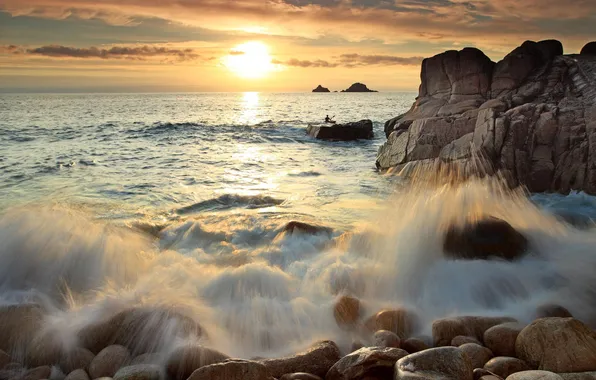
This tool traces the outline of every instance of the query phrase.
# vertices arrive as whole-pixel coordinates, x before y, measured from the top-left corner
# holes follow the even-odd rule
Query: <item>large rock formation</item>
[[[313,88],[312,92],[318,92],[325,93],[329,93],[330,91],[329,89],[320,85],[319,85],[314,89]]]
[[[370,90],[365,84],[359,83],[353,83],[348,89],[344,90],[341,91],[344,92],[376,92],[378,91],[372,90]]]
[[[378,150],[377,165],[378,169],[401,168],[408,162],[429,163],[473,170],[478,159],[482,161],[481,169],[499,170],[512,186],[525,185],[533,192],[554,191],[566,193],[573,189],[596,193],[596,56],[590,54],[591,48],[588,44],[581,55],[563,55],[562,43],[552,40],[537,42],[526,41],[498,63],[494,63],[478,49],[466,48],[461,51],[449,51],[423,61],[419,94],[412,108],[406,113],[388,121],[384,126],[388,141]]]

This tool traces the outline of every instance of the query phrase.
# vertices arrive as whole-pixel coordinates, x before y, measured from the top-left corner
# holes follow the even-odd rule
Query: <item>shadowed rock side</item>
[[[319,85],[311,92],[316,92],[327,93],[331,91],[327,88],[320,85]]]
[[[494,63],[478,49],[466,48],[460,51],[449,51],[422,61],[420,93],[411,109],[406,113],[388,121],[385,125],[387,141],[379,150],[376,165],[381,170],[392,168],[400,170],[408,163],[444,163],[469,169],[478,156],[492,169],[499,170],[512,186],[524,185],[534,192],[583,190],[592,194],[596,192],[596,57],[593,53],[595,43],[587,44],[579,55],[563,55],[562,43],[552,40],[538,42],[526,41],[498,63]]]
[[[361,121],[342,124],[309,125],[307,128],[307,132],[309,135],[318,139],[330,140],[347,141],[361,139],[370,139],[374,137],[372,120],[361,120]]]
[[[341,91],[344,92],[379,92],[368,88],[365,84],[359,83],[353,83],[348,89],[344,90]]]

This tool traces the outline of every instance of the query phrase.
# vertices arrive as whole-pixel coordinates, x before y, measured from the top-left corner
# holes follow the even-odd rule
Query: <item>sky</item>
[[[596,39],[596,0],[224,0],[0,0],[0,92],[97,92],[272,91],[278,92],[309,91],[320,84],[333,90],[341,90],[356,82],[363,82],[373,89],[383,91],[415,91],[419,84],[421,59],[446,51],[471,46],[480,48],[495,62],[526,40],[557,39],[564,43],[565,53],[577,53],[586,42]]]

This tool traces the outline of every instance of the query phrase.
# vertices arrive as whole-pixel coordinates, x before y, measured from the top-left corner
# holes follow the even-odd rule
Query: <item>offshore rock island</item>
[[[563,45],[555,39],[537,42],[526,41],[496,64],[477,48],[466,48],[460,51],[448,51],[422,61],[420,93],[408,112],[386,122],[385,127],[387,142],[379,149],[376,165],[381,170],[400,170],[406,165],[440,165],[448,163],[468,172],[472,170],[478,157],[486,166],[503,174],[511,186],[524,185],[532,192],[556,192],[567,193],[572,190],[580,190],[592,194],[596,193],[596,61],[595,43],[590,43],[583,48],[581,54],[563,55]]]

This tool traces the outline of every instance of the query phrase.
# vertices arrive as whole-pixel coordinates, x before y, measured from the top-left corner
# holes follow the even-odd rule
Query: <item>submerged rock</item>
[[[342,124],[319,124],[309,125],[306,130],[307,134],[314,138],[326,140],[347,141],[362,139],[372,139],[374,136],[372,120],[361,120],[361,121]]]
[[[384,379],[389,378],[393,375],[395,365],[398,360],[408,355],[407,351],[397,348],[390,348],[370,347],[368,348],[362,348],[344,357],[336,363],[331,368],[327,373],[325,377],[326,380],[344,380],[374,378]]]
[[[422,379],[435,380],[473,380],[473,370],[471,361],[465,353],[459,349],[454,347],[440,347],[426,350],[406,356],[398,361],[395,368],[395,380],[418,380]]]
[[[340,351],[337,345],[331,341],[323,341],[314,344],[313,346],[304,352],[284,358],[272,359],[267,359],[260,361],[270,372],[273,377],[278,378],[288,373],[305,372],[319,376],[324,378],[328,370],[340,359]]]
[[[323,85],[318,85],[314,90],[313,88],[312,92],[316,92],[327,93],[331,91],[327,88],[322,86]]]
[[[516,341],[516,356],[525,361],[534,368],[559,373],[596,371],[596,333],[583,323],[572,318],[543,318],[535,321],[521,331]]]
[[[462,226],[453,226],[449,228],[445,236],[443,246],[445,254],[448,258],[459,259],[503,259],[511,261],[520,258],[527,252],[528,242],[526,238],[505,221],[494,217],[490,217],[475,221],[469,222]]]

